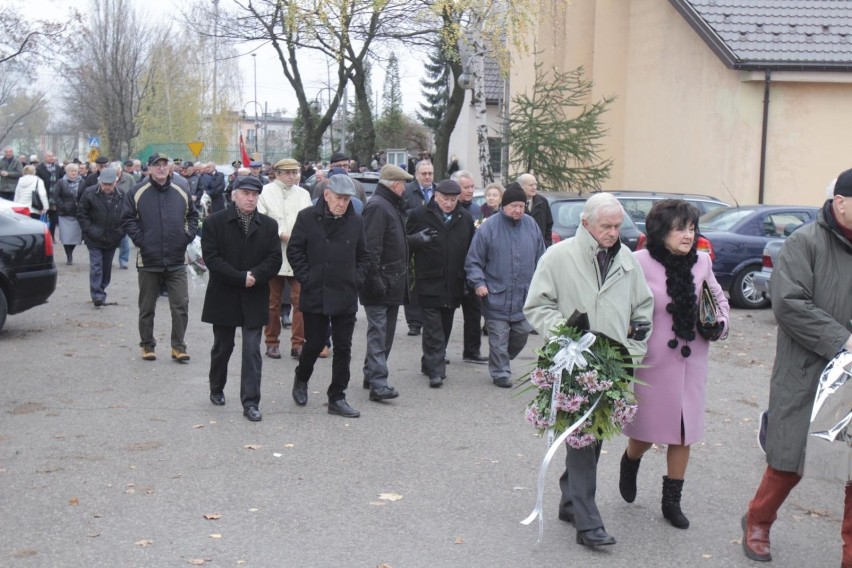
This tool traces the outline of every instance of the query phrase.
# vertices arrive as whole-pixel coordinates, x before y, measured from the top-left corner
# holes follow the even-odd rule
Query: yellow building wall
[[[605,141],[606,156],[614,160],[613,172],[603,189],[652,190],[709,194],[732,203],[751,204],[758,202],[764,89],[763,74],[729,70],[667,0],[575,0],[563,3],[542,0],[542,19],[535,34],[536,58],[546,68],[554,66],[566,71],[582,64],[595,84],[592,99],[613,95],[617,97],[604,120],[609,133]],[[852,165],[844,135],[852,129],[852,74],[811,73],[773,73],[770,96],[764,203],[820,204],[825,199],[825,187],[831,178]],[[533,86],[532,54],[513,64],[512,93]]]

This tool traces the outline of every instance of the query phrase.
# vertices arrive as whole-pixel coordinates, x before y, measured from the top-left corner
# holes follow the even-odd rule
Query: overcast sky
[[[294,116],[298,104],[292,89],[283,74],[275,50],[270,46],[245,45],[237,47],[243,79],[241,108],[250,115],[254,113],[254,105],[249,102],[255,99],[255,75],[251,52],[256,53],[256,77],[257,101],[262,105],[268,103],[269,112],[284,108],[289,116]],[[419,79],[423,66],[409,53],[396,53],[400,60],[400,76],[404,108],[407,113],[412,114],[418,109],[421,98]],[[84,12],[90,4],[88,0],[27,0],[25,13],[59,15],[65,13],[72,7]],[[321,59],[315,59],[312,64],[299,62],[308,94],[313,97],[329,84],[327,63]],[[179,25],[180,7],[187,3],[176,0],[129,0],[144,12],[155,17],[165,14]],[[372,79],[375,103],[376,91],[381,105],[381,92],[384,79],[384,70],[374,65]],[[327,91],[321,94],[323,101],[329,96]],[[222,6],[226,6],[230,0],[222,0]],[[354,95],[350,86],[350,101]],[[334,72],[330,76],[334,81]]]

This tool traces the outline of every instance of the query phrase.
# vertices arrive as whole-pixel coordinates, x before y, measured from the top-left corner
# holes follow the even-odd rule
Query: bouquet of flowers
[[[577,450],[599,440],[608,439],[620,433],[623,427],[634,419],[637,408],[630,384],[634,379],[627,370],[634,366],[625,347],[601,334],[581,330],[585,327],[571,325],[576,318],[572,317],[569,321],[557,327],[548,343],[538,351],[537,367],[529,374],[528,386],[524,391],[535,390],[535,396],[528,406],[524,417],[542,434],[547,432],[549,444],[569,428],[576,427],[566,438],[566,443]]]
[[[193,241],[188,246],[186,250],[187,272],[189,279],[193,286],[206,286],[209,278],[209,271],[204,262],[202,254],[201,241],[200,237],[196,236]]]

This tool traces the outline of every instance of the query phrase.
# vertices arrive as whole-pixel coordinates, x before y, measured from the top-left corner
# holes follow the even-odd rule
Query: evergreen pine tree
[[[438,132],[447,109],[450,94],[451,70],[443,50],[436,46],[431,52],[425,65],[426,77],[420,80],[423,96],[426,102],[419,105],[422,110],[416,113],[418,119],[434,133]]]
[[[383,106],[381,118],[375,122],[376,138],[376,145],[380,148],[407,148],[406,134],[405,130],[407,122],[402,109],[402,99],[399,75],[398,61],[395,55],[391,54],[388,62],[383,89]]]

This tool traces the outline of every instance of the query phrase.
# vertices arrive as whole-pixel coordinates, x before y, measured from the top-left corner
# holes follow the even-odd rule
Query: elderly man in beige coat
[[[619,233],[624,214],[621,204],[611,194],[597,193],[588,199],[581,216],[582,223],[574,237],[553,246],[541,257],[532,280],[524,309],[527,320],[544,337],[549,338],[555,326],[564,322],[576,311],[587,314],[592,332],[602,333],[623,344],[638,363],[646,353],[648,335],[632,328],[639,323],[650,325],[653,313],[653,297],[640,266],[630,250],[619,241]],[[601,450],[601,441],[578,450],[567,446],[566,469],[560,479],[561,495],[559,518],[575,525],[577,543],[591,547],[615,544],[615,538],[607,533],[595,501],[597,465]]]
[[[305,340],[303,318],[299,308],[300,286],[287,259],[286,251],[288,242],[298,214],[302,210],[312,205],[310,194],[298,185],[300,178],[300,165],[295,159],[285,158],[274,164],[276,179],[265,185],[258,201],[257,210],[278,222],[278,232],[281,242],[283,261],[279,273],[269,281],[269,310],[268,323],[264,330],[266,346],[266,355],[271,358],[280,359],[279,337],[281,330],[280,310],[283,291],[286,283],[290,283],[292,312],[291,347],[290,357],[298,358]]]

